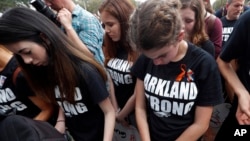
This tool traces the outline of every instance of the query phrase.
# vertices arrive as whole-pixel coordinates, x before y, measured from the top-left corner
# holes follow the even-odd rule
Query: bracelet
[[[65,120],[57,120],[57,122],[65,122]]]

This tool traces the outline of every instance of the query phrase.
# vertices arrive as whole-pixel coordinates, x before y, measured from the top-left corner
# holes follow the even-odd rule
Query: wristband
[[[65,120],[57,120],[57,122],[65,122]]]

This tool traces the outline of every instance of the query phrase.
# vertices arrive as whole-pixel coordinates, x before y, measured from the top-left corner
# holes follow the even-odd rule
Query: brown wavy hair
[[[99,8],[99,12],[101,13],[104,11],[108,13],[114,17],[119,21],[120,25],[121,33],[121,37],[119,41],[115,42],[105,33],[104,40],[104,45],[103,49],[105,57],[105,64],[104,62],[105,66],[109,60],[117,56],[117,51],[119,47],[121,47],[125,49],[128,53],[128,61],[136,62],[134,61],[138,58],[138,53],[135,51],[133,49],[129,43],[128,35],[129,21],[130,16],[134,10],[135,8],[129,0],[104,0],[102,4],[101,4]]]
[[[205,27],[205,21],[204,16],[205,14],[203,9],[204,7],[200,0],[181,0],[182,5],[181,9],[183,9],[190,8],[195,14],[195,18],[196,22],[195,22],[193,30],[192,35],[189,36],[189,41],[198,46],[199,46],[204,42],[208,40],[209,40],[209,38],[206,32]]]
[[[165,46],[163,45],[170,44],[177,42],[177,39],[180,32],[183,28],[182,19],[180,15],[180,9],[181,5],[180,1],[176,0],[148,0],[141,4],[140,4],[134,13],[130,21],[130,31],[129,29],[131,42],[135,44],[136,48],[140,50],[149,50],[155,48],[161,48]]]

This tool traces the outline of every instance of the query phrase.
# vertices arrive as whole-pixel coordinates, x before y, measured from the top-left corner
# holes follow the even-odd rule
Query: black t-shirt
[[[28,97],[30,96],[34,96],[34,94],[28,85],[21,71],[16,78],[15,82],[12,81],[13,74],[17,67],[18,67],[17,62],[13,56],[6,66],[3,71],[0,72],[0,110],[4,111],[4,112],[10,109],[15,108],[16,108],[16,114],[28,117],[33,118],[41,111]]]
[[[227,20],[225,16],[221,18],[222,23],[223,27],[222,34],[222,47],[223,47],[225,43],[228,39],[232,32],[234,27],[234,25],[237,20]]]
[[[202,49],[197,47],[192,44],[188,44],[188,49],[184,58],[177,62],[170,62],[169,64],[161,65],[154,65],[153,61],[143,55],[141,55],[132,68],[132,72],[135,76],[144,81],[144,87],[147,106],[148,121],[151,139],[153,141],[164,141],[166,140],[171,141],[175,140],[180,134],[194,122],[195,106],[209,106],[218,104],[223,102],[220,78],[219,71],[214,58]]]
[[[131,75],[130,69],[133,64],[133,62],[130,62],[127,60],[128,54],[123,48],[119,48],[118,50],[117,57],[115,58],[110,59],[108,63],[106,68],[110,75],[113,81],[115,92],[116,97],[118,104],[120,108],[123,108],[126,103],[131,96],[133,95],[134,91],[135,83],[136,79],[135,77]]]
[[[230,36],[228,40],[225,44],[220,56],[221,59],[227,62],[229,62],[233,59],[238,59],[238,65],[237,74],[239,78],[248,91],[250,92],[250,17],[250,12],[249,10],[245,12],[244,12],[235,24],[234,29]]]
[[[56,87],[56,96],[58,104],[63,108],[65,113],[66,119],[66,125],[71,134],[76,141],[99,141],[103,140],[104,128],[104,114],[98,104],[100,102],[107,98],[109,94],[107,90],[105,82],[96,68],[86,63],[82,63],[81,70],[85,78],[84,78],[79,74],[78,78],[79,80],[79,84],[76,88],[75,97],[75,104],[71,104],[66,101],[61,101],[59,91]]]
[[[207,40],[203,42],[200,47],[206,51],[211,55],[214,57],[215,57],[215,47],[212,41],[208,40]]]

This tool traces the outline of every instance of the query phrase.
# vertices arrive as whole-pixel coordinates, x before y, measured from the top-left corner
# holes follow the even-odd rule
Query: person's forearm
[[[119,117],[124,118],[128,116],[130,112],[131,113],[135,108],[135,94],[133,94],[128,100],[125,105],[121,110],[119,114]]]
[[[212,114],[213,110],[213,106],[196,106],[195,110],[194,121],[191,125],[187,127],[184,131],[176,140],[177,141],[186,141],[188,139],[190,141],[197,141],[207,130],[208,129]]]
[[[114,110],[110,110],[109,112],[105,113],[105,117],[104,132],[104,136],[103,141],[112,141],[114,131],[115,123],[115,114]]]
[[[66,128],[65,123],[65,117],[63,109],[60,107],[59,106],[58,112],[58,116],[55,127],[60,133],[65,133]]]
[[[60,120],[65,120],[65,117],[63,109],[60,107],[58,109],[58,116],[57,120],[59,121]]]
[[[248,93],[246,89],[239,79],[236,73],[232,67],[230,63],[227,63],[222,60],[218,57],[217,61],[220,71],[224,78],[232,88],[235,93],[239,98],[241,95],[242,94]]]
[[[135,113],[136,121],[139,133],[142,141],[150,141],[150,135],[148,123],[147,118],[146,107],[146,103],[144,87],[144,82],[141,80],[137,78],[136,82],[135,91],[136,102],[135,103]]]
[[[118,105],[117,102],[114,90],[114,86],[111,76],[109,76],[108,79],[109,86],[110,100],[117,114],[119,111],[120,110]]]
[[[34,116],[34,120],[46,121],[51,117],[53,113],[53,109],[45,109],[47,110],[42,110],[35,118]]]
[[[136,112],[136,120],[138,128],[138,130],[140,134],[141,140],[144,141],[150,141],[150,134],[147,120],[146,111],[141,109],[138,109],[137,107]]]
[[[209,126],[210,125],[203,125],[193,124],[187,128],[176,140],[177,141],[186,141],[188,139],[190,141],[196,141],[205,133]]]
[[[47,121],[52,115],[54,111],[54,106],[51,104],[44,101],[44,100],[37,96],[30,96],[29,98],[33,103],[34,104],[42,111],[32,119],[36,120]]]

